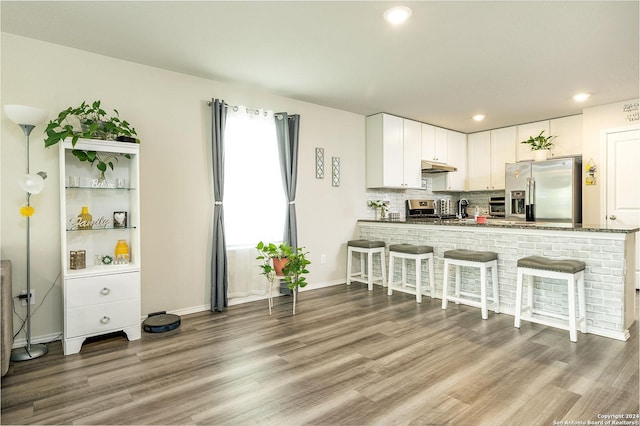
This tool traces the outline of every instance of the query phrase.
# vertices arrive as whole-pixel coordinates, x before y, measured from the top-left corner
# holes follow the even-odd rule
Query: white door
[[[637,170],[640,163],[640,130],[630,130],[607,134],[607,144],[606,209],[606,221],[609,226],[631,226],[636,227],[640,226],[640,188],[638,184]],[[636,233],[636,259],[635,263],[636,269],[636,288],[640,288],[640,236]]]

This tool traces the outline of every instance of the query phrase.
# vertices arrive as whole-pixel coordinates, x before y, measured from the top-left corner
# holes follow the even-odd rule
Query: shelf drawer
[[[66,317],[67,322],[65,330],[65,338],[67,339],[87,335],[94,335],[103,334],[133,326],[140,326],[141,315],[140,314],[140,301],[136,299],[112,303],[68,309]]]
[[[134,299],[139,300],[140,296],[140,272],[104,275],[69,279],[65,280],[65,285],[66,309],[96,305]]]

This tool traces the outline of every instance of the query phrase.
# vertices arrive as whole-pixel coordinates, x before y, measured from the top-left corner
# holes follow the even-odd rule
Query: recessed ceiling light
[[[394,25],[398,25],[404,22],[411,16],[412,12],[410,8],[403,6],[397,6],[389,9],[384,12],[384,19],[390,23]]]
[[[478,122],[484,120],[485,116],[486,115],[480,114],[478,114],[473,116],[473,120],[478,121]]]
[[[583,102],[587,100],[590,96],[590,94],[588,93],[580,93],[575,95],[574,94],[573,99],[577,102]]]

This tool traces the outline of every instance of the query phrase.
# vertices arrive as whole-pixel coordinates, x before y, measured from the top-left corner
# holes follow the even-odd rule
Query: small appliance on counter
[[[406,203],[406,219],[417,218],[452,218],[456,215],[448,214],[445,215],[436,213],[436,204],[435,200],[423,199],[409,199]]]
[[[506,206],[505,201],[505,196],[491,196],[489,203],[489,210],[488,214],[492,217],[505,217]]]

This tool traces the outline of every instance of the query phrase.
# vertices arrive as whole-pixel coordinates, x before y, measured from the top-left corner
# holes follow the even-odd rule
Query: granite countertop
[[[640,231],[639,227],[611,226],[605,226],[585,224],[577,224],[553,222],[530,222],[501,219],[487,219],[487,223],[481,224],[475,223],[474,219],[445,219],[441,220],[435,219],[427,219],[413,218],[415,219],[397,220],[392,221],[388,220],[359,219],[359,222],[420,225],[445,226],[476,227],[484,227],[518,229],[553,230],[561,230],[591,232],[626,233],[631,233]]]

